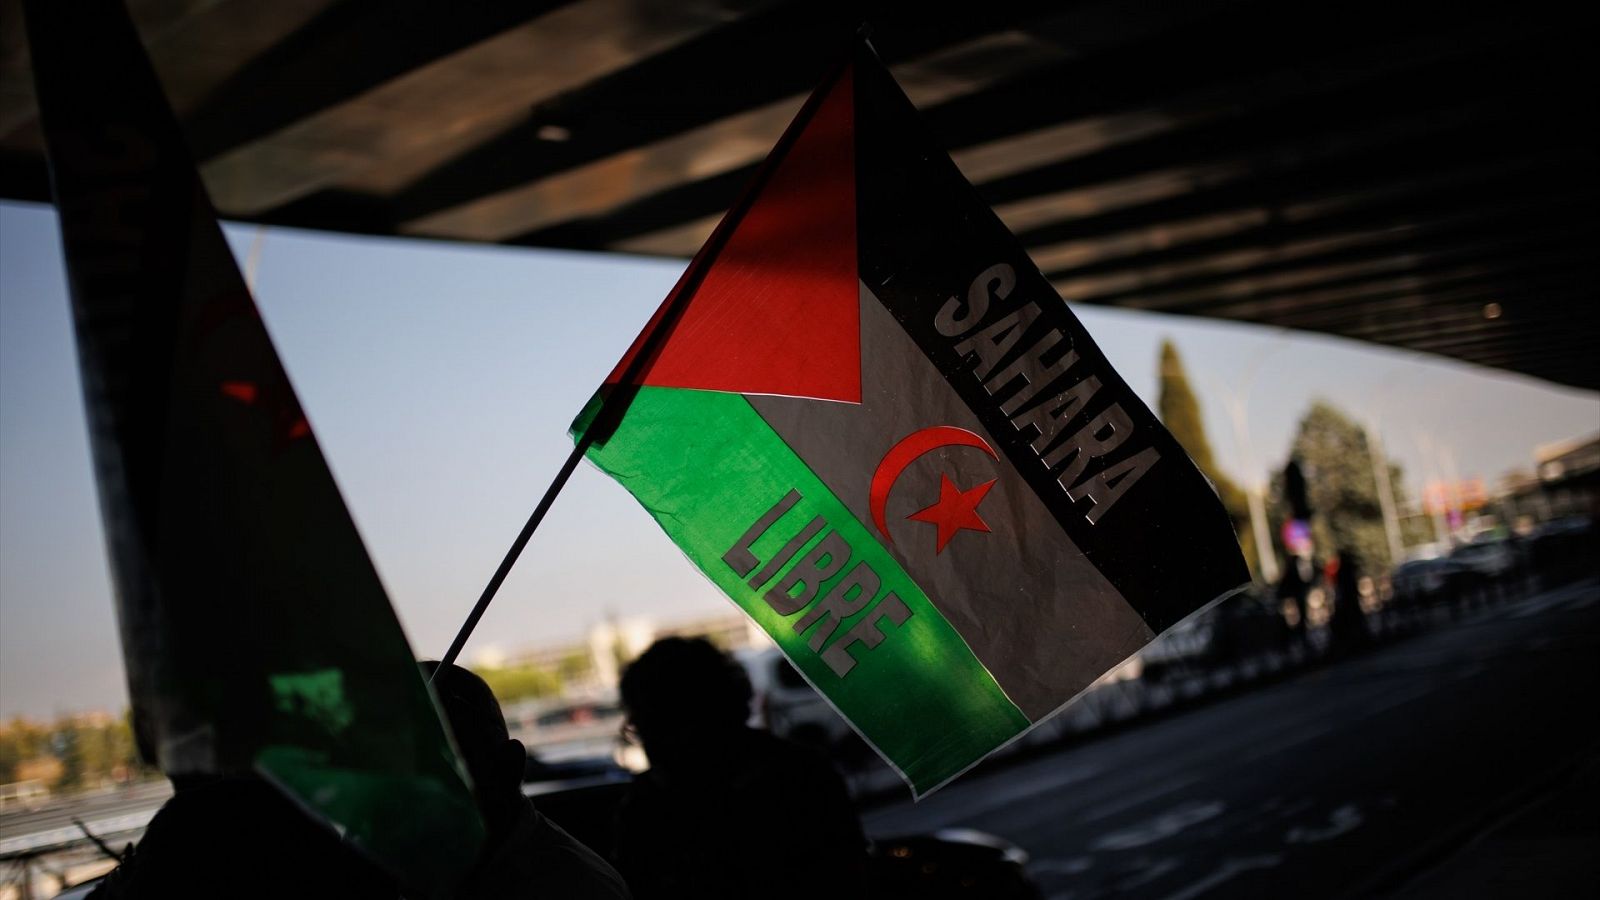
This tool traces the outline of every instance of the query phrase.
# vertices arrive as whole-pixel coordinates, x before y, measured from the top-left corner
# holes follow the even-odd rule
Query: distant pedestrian
[[[1348,653],[1359,652],[1367,647],[1371,639],[1368,622],[1361,604],[1360,586],[1361,566],[1359,557],[1350,548],[1342,548],[1336,558],[1332,578],[1334,596],[1333,601],[1333,616],[1329,626],[1330,646],[1335,653]]]
[[[1305,645],[1309,632],[1308,597],[1316,569],[1309,556],[1289,555],[1276,591],[1281,605],[1286,603],[1292,611],[1286,618],[1288,635],[1293,643]]]

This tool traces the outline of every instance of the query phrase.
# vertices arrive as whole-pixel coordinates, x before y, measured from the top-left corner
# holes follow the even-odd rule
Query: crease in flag
[[[922,797],[1050,717],[1164,631],[1240,590],[1249,577],[1222,505],[1193,462],[1119,375],[1021,247],[939,147],[865,42],[812,95],[738,203],[572,427],[589,460],[628,489],[699,570],[769,635],[802,675]],[[610,420],[597,441],[590,430],[602,417]]]

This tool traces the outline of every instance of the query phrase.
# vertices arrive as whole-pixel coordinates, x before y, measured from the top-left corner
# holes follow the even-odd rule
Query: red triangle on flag
[[[802,115],[792,127],[800,129],[769,167],[741,216],[718,227],[732,230],[720,244],[714,235],[606,381],[619,383],[640,348],[688,284],[694,292],[636,382],[643,385],[860,402],[861,390],[859,303],[856,232],[853,69],[847,66],[811,105],[810,119]]]

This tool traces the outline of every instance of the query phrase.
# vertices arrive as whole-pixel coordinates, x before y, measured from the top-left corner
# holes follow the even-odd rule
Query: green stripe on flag
[[[738,394],[644,386],[632,402],[620,429],[602,446],[589,449],[588,458],[625,486],[643,505],[690,559],[769,634],[816,687],[901,771],[918,795],[936,787],[1030,725],[931,601],[872,534]],[[877,597],[892,591],[912,613],[899,627],[882,618],[876,625],[886,636],[875,648],[859,642],[852,648],[856,666],[841,678],[807,643],[815,628],[800,636],[793,627],[806,613],[778,614],[762,596],[806,555],[803,549],[773,577],[755,588],[723,558],[758,520],[793,490],[802,498],[749,548],[763,566],[816,516],[828,524],[806,544],[814,547],[832,528],[851,548],[851,560],[820,586],[819,598],[863,561],[882,579]],[[873,612],[870,603],[840,624],[826,648]],[[574,426],[580,433],[597,405],[592,403]]]

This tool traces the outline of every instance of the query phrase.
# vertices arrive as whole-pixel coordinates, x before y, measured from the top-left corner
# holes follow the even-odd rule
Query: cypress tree
[[[1257,552],[1251,532],[1247,495],[1218,467],[1204,428],[1199,402],[1190,384],[1178,351],[1170,339],[1164,339],[1160,350],[1157,412],[1164,424],[1215,487],[1231,520],[1247,561],[1254,572],[1257,567]]]

